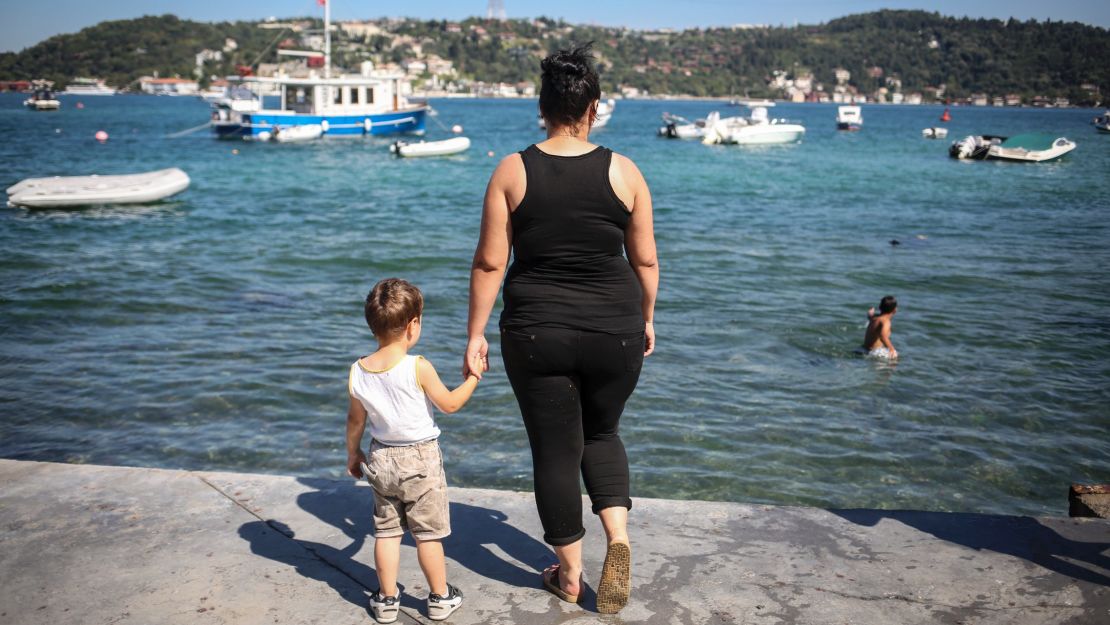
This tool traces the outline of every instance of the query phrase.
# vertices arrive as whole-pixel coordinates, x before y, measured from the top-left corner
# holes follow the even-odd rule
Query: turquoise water
[[[1089,110],[953,109],[950,140],[972,132],[998,134],[1045,130],[1077,140],[1077,150],[1059,162],[1036,165],[952,161],[945,141],[923,141],[919,129],[937,124],[941,108],[865,106],[863,132],[837,133],[832,105],[779,105],[772,114],[804,122],[809,130],[803,144],[750,149],[664,140],[653,136],[663,110],[695,118],[722,105],[702,102],[619,102],[611,123],[594,138],[637,161],[653,190],[663,278],[657,317],[659,351],[649,359],[622,423],[636,496],[832,506],[1064,514],[1069,482],[1110,480],[1110,250],[1110,137],[1095,134]],[[396,160],[387,153],[388,139],[339,139],[298,146],[217,142],[203,132],[172,140],[164,135],[205,122],[208,110],[200,100],[132,96],[72,98],[55,114],[24,111],[18,95],[0,95],[0,186],[37,175],[129,172],[179,165],[193,177],[190,189],[170,202],[145,206],[43,211],[0,209],[0,457],[341,477],[347,365],[372,348],[360,301],[376,279],[396,275],[418,283],[428,300],[420,348],[450,382],[456,378],[465,337],[467,279],[485,183],[498,158],[540,138],[531,101],[438,101],[439,121],[462,124],[475,145],[466,155],[436,160]],[[454,485],[530,489],[531,461],[514,400],[495,352],[493,370],[464,411],[441,418],[449,479]],[[895,366],[851,355],[863,335],[866,310],[887,293],[899,297],[893,339],[903,358]],[[99,128],[111,135],[103,145],[92,138]]]

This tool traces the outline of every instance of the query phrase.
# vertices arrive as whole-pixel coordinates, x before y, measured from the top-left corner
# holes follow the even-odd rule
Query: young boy
[[[431,620],[444,620],[462,604],[463,594],[446,581],[446,568],[441,540],[451,534],[445,477],[437,437],[441,434],[433,418],[432,405],[446,413],[455,413],[469,400],[478,383],[481,373],[471,373],[462,385],[449,392],[429,361],[408,353],[420,338],[423,302],[421,291],[404,280],[392,278],[377,282],[365,301],[365,317],[377,341],[378,350],[352,364],[349,373],[350,402],[346,429],[347,469],[352,478],[366,477],[374,490],[375,562],[381,588],[370,597],[370,608],[378,623],[391,623],[398,619],[400,600],[397,585],[401,538],[407,527],[417,544],[418,560],[429,585],[428,615]],[[368,422],[372,439],[368,461],[361,448],[362,434]],[[469,371],[484,372],[484,362],[477,356]]]
[[[892,317],[897,311],[897,300],[892,296],[886,296],[881,299],[879,307],[879,314],[875,315],[875,308],[870,308],[868,312],[868,324],[862,348],[868,356],[893,359],[898,359],[898,353],[890,339],[892,328]]]

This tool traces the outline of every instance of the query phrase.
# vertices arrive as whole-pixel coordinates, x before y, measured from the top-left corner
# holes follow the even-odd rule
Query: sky
[[[923,9],[953,16],[1074,21],[1110,28],[1110,2],[1101,0],[935,0],[928,2],[909,0],[780,0],[776,2],[739,0],[648,0],[600,2],[596,0],[502,0],[508,18],[553,17],[572,23],[624,26],[637,29],[684,28],[746,24],[787,25],[821,23],[840,16],[883,9]],[[323,14],[314,0],[0,0],[0,51],[19,51],[55,34],[74,32],[102,21],[168,13],[199,21],[229,21]],[[457,20],[474,15],[485,16],[487,0],[426,0],[415,2],[383,2],[379,0],[333,0],[332,18],[342,20],[391,16]]]

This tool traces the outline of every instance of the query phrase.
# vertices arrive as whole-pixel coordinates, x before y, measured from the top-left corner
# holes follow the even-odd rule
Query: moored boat
[[[725,118],[720,118],[719,113],[713,112],[706,119],[706,128],[703,144],[723,144],[756,145],[791,143],[799,142],[806,132],[804,126],[784,119],[773,119],[769,117],[766,104],[752,107],[750,116],[746,117],[741,116]]]
[[[703,119],[691,121],[680,116],[664,112],[662,116],[664,124],[658,131],[659,136],[678,139],[701,139],[705,136],[706,121]]]
[[[217,137],[239,139],[266,139],[274,136],[274,127],[285,129],[294,126],[319,126],[324,136],[353,136],[404,133],[423,134],[428,107],[425,103],[410,102],[406,96],[412,87],[405,74],[400,72],[376,71],[370,62],[363,62],[361,73],[332,76],[331,65],[330,1],[324,4],[324,31],[323,76],[311,70],[306,77],[279,76],[273,77],[239,76],[227,78],[230,85],[247,87],[257,95],[257,104],[217,104],[213,112],[212,127]],[[266,109],[262,98],[265,93],[279,93],[280,108]],[[319,57],[319,52],[284,51],[302,56]]]
[[[66,95],[97,96],[108,96],[117,94],[117,90],[106,85],[105,81],[97,78],[85,78],[79,77],[74,79],[66,86],[66,90],[62,93]]]
[[[596,129],[604,127],[610,120],[615,109],[616,101],[612,98],[605,100],[599,100],[597,108],[597,115],[590,129]],[[546,128],[545,122],[541,114],[538,117],[538,127],[542,129]]]
[[[995,145],[990,146],[987,159],[1023,162],[1042,162],[1056,159],[1061,157],[1075,149],[1076,143],[1065,138],[1045,133],[1028,133],[1013,136]]]
[[[964,160],[985,160],[991,147],[1000,143],[1006,139],[1005,137],[990,135],[971,135],[952,143],[949,149],[949,155],[953,158]]]
[[[1092,122],[1095,126],[1097,131],[1101,133],[1106,133],[1110,134],[1110,111],[1106,111],[1103,115],[1095,117]]]
[[[943,127],[930,127],[922,130],[922,137],[929,139],[943,139],[947,137],[948,133],[948,129]]]
[[[56,111],[60,109],[61,103],[56,97],[52,89],[54,82],[47,80],[36,80],[32,82],[34,90],[31,97],[24,101],[24,105],[30,109],[36,111]]]
[[[857,131],[862,127],[863,119],[862,117],[861,106],[839,106],[836,120],[838,130]]]
[[[8,205],[41,208],[110,204],[146,203],[160,200],[185,190],[191,184],[188,175],[178,167],[134,174],[117,175],[61,176],[26,179],[8,188]]]
[[[390,146],[390,151],[400,157],[425,157],[453,155],[469,149],[471,143],[468,137],[454,137],[449,139],[437,141],[427,141],[413,142],[397,141]]]
[[[268,137],[266,131],[259,134],[258,138],[261,139],[267,138],[272,141],[280,143],[301,142],[310,141],[320,138],[323,134],[323,127],[319,124],[303,124],[283,126],[275,125]]]

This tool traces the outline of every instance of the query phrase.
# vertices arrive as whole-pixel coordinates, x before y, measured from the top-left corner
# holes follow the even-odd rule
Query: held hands
[[[655,333],[653,322],[645,322],[645,346],[644,357],[646,357],[653,353],[656,344]]]
[[[488,355],[488,343],[484,336],[479,336],[470,339],[467,345],[462,372],[464,379],[473,373],[480,381],[484,372],[489,370]]]
[[[357,479],[364,478],[363,473],[360,467],[360,463],[366,463],[366,457],[361,449],[354,454],[348,454],[347,465],[347,471],[349,475]]]

